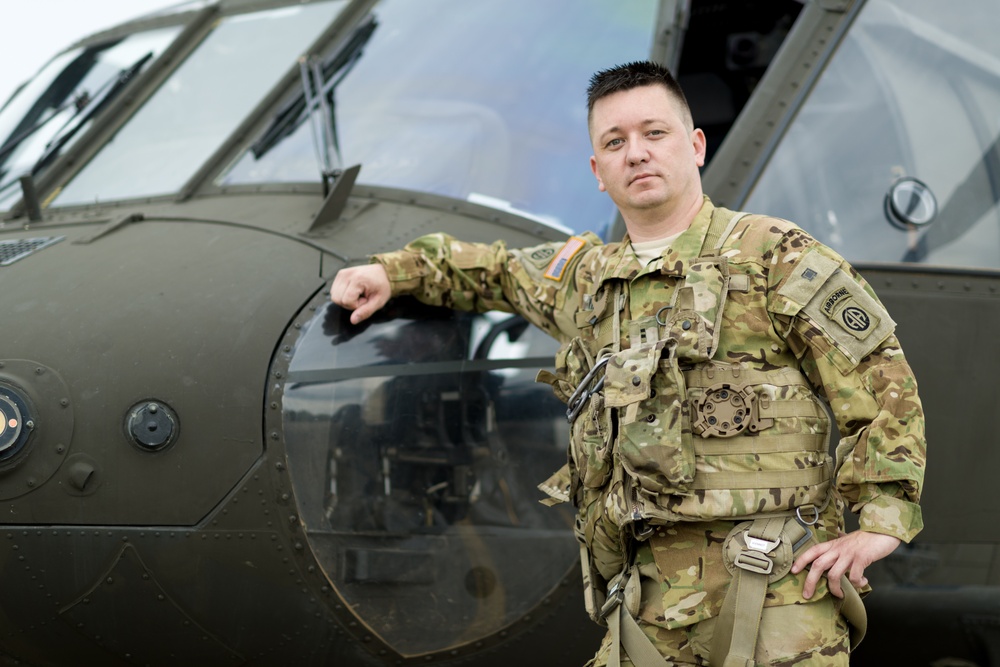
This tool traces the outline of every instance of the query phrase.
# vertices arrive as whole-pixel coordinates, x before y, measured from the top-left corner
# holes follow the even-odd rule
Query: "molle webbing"
[[[698,472],[690,488],[698,490],[721,489],[771,489],[813,486],[821,484],[831,479],[832,471],[829,465],[792,470],[733,472],[729,471],[711,472]]]
[[[705,440],[698,438],[693,439],[693,446],[696,456],[715,456],[739,454],[749,454],[753,455],[762,454],[808,451],[823,452],[827,447],[827,439],[826,434],[804,434],[798,439],[791,439],[786,435],[776,436],[760,435],[753,437],[736,437],[723,440],[715,439],[709,439]]]
[[[736,379],[744,383],[756,385],[765,384],[777,386],[808,386],[800,372],[793,368],[783,368],[764,371],[742,366],[738,367],[708,363],[684,370],[686,385],[690,388],[706,388],[724,379]]]

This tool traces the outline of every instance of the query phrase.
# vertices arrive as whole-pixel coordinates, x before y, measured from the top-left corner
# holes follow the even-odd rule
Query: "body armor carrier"
[[[794,367],[762,371],[748,364],[730,364],[711,360],[717,348],[730,279],[726,258],[703,251],[674,291],[673,303],[662,307],[655,317],[629,323],[628,348],[621,349],[622,329],[619,315],[625,303],[619,286],[594,301],[611,303],[613,324],[594,339],[576,338],[560,351],[556,366],[567,371],[558,384],[574,388],[567,400],[571,431],[570,459],[574,483],[571,492],[579,507],[587,492],[604,492],[608,514],[616,525],[640,535],[653,525],[721,519],[746,519],[825,504],[833,472],[828,450],[831,421],[805,377]],[[724,239],[742,216],[717,208],[713,228],[728,223]]]

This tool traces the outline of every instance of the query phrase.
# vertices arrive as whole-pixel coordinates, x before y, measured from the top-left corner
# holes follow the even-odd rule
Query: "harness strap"
[[[668,667],[668,663],[639,626],[633,615],[638,612],[641,594],[638,570],[637,566],[628,567],[612,581],[608,601],[602,611],[606,618],[612,644],[606,667],[620,667],[622,647],[635,667]]]
[[[620,648],[624,648],[627,655],[636,667],[667,667],[668,663],[641,629],[638,624],[628,612],[622,610],[622,605],[617,605],[608,616],[608,625],[612,638],[612,651],[606,667],[620,667]]]
[[[706,236],[703,243],[702,250],[702,255],[716,255],[720,250],[740,220],[749,214],[745,212],[730,212],[720,208],[716,208],[713,213]],[[728,213],[732,213],[732,217],[727,220],[725,216]]]
[[[733,578],[716,621],[710,652],[710,667],[755,667],[754,656],[769,577],[774,571],[774,563],[769,556],[785,540],[787,544],[800,546],[808,531],[795,520],[782,518],[763,518],[755,520],[745,534],[746,548],[736,557]],[[779,563],[782,569],[792,566],[788,563]]]

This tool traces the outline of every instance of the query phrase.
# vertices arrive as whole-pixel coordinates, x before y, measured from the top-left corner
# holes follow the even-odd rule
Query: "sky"
[[[178,4],[181,0],[0,0],[0,22],[5,27],[0,43],[0,105],[7,101],[14,89],[37,72],[50,58],[80,38],[158,9]]]

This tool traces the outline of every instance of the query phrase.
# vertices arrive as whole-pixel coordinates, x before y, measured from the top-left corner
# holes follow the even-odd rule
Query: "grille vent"
[[[8,240],[0,241],[0,266],[7,266],[18,260],[22,259],[39,250],[63,240],[64,236],[56,237],[42,237]]]

